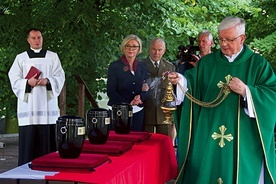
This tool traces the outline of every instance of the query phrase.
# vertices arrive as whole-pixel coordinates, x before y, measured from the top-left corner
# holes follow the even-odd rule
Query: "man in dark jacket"
[[[165,41],[161,38],[154,38],[150,43],[148,51],[149,51],[149,56],[142,62],[145,62],[147,67],[148,76],[147,83],[150,87],[148,97],[144,102],[145,111],[144,124],[144,130],[146,131],[168,135],[174,137],[173,132],[175,126],[164,124],[165,119],[165,115],[161,108],[161,101],[164,97],[166,91],[167,81],[162,79],[162,73],[169,71],[175,71],[175,68],[173,64],[169,62],[162,59],[162,57],[165,53],[166,49]]]

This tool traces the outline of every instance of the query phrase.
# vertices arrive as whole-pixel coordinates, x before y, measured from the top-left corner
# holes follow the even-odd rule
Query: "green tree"
[[[90,90],[96,99],[97,92],[106,92],[106,85],[104,81],[106,77],[109,63],[117,59],[121,54],[119,50],[119,46],[123,38],[129,34],[137,34],[143,41],[143,51],[138,58],[143,58],[147,56],[147,46],[152,38],[158,36],[162,37],[166,40],[167,46],[166,58],[171,61],[176,61],[177,46],[189,44],[189,37],[196,37],[197,33],[203,29],[209,29],[216,38],[218,24],[225,16],[232,15],[244,17],[248,24],[250,34],[248,36],[248,43],[256,48],[261,52],[265,54],[274,54],[271,59],[275,61],[275,52],[271,53],[263,42],[258,42],[253,39],[271,39],[275,38],[271,32],[275,24],[275,14],[270,3],[273,4],[274,0],[263,1],[252,3],[251,0],[236,0],[228,1],[218,0],[214,1],[204,0],[139,0],[141,1],[131,0],[127,1],[123,0],[43,0],[2,0],[0,4],[0,28],[1,32],[0,39],[0,61],[1,79],[0,83],[2,87],[0,97],[1,101],[0,114],[8,116],[16,116],[16,99],[12,92],[6,75],[16,55],[29,48],[26,39],[26,30],[32,27],[36,27],[41,28],[44,32],[44,47],[59,54],[64,69],[66,73],[67,99],[67,114],[77,114],[77,90],[78,86],[77,82],[74,78],[74,74],[80,74],[86,82]],[[271,18],[265,22],[270,29],[260,33],[263,35],[259,38],[255,33],[260,34],[257,23],[263,23],[263,16],[271,16]],[[90,108],[90,104],[86,102],[86,109]],[[267,9],[266,14],[262,13]],[[217,45],[214,49],[218,49]]]
[[[276,1],[274,0],[260,0],[262,1],[258,1],[253,4],[255,6],[261,7],[261,11],[260,11],[253,17],[247,20],[248,22],[248,28],[250,44],[251,48],[257,52],[258,52],[264,56],[270,62],[274,69],[275,72],[276,70],[276,41],[275,43],[276,37],[276,14],[274,6]]]

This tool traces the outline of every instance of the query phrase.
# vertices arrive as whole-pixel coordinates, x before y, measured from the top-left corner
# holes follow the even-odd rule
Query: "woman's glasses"
[[[136,49],[140,48],[140,46],[134,45],[127,45],[129,44],[125,45],[125,49],[132,50],[138,50]]]

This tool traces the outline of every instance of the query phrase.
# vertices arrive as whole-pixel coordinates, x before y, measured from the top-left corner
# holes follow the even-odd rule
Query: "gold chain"
[[[229,86],[229,83],[232,78],[232,76],[230,75],[228,75],[224,78],[226,79],[226,83],[223,83],[221,80],[217,85],[220,89],[221,87],[221,89],[218,95],[213,101],[209,102],[203,102],[197,99],[190,94],[178,83],[177,84],[183,92],[187,98],[191,100],[193,102],[201,106],[211,108],[211,107],[215,107],[217,106],[225,100],[229,93],[230,95],[231,91],[231,90]]]

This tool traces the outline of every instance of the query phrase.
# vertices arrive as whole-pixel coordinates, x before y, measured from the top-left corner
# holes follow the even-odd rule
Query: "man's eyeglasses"
[[[232,43],[233,42],[241,36],[244,34],[242,34],[238,36],[232,39],[225,38],[227,39],[218,38],[219,43],[222,44],[224,41],[227,45],[227,43]]]
[[[138,50],[136,49],[140,48],[140,46],[134,45],[125,45],[125,48],[129,50]]]

